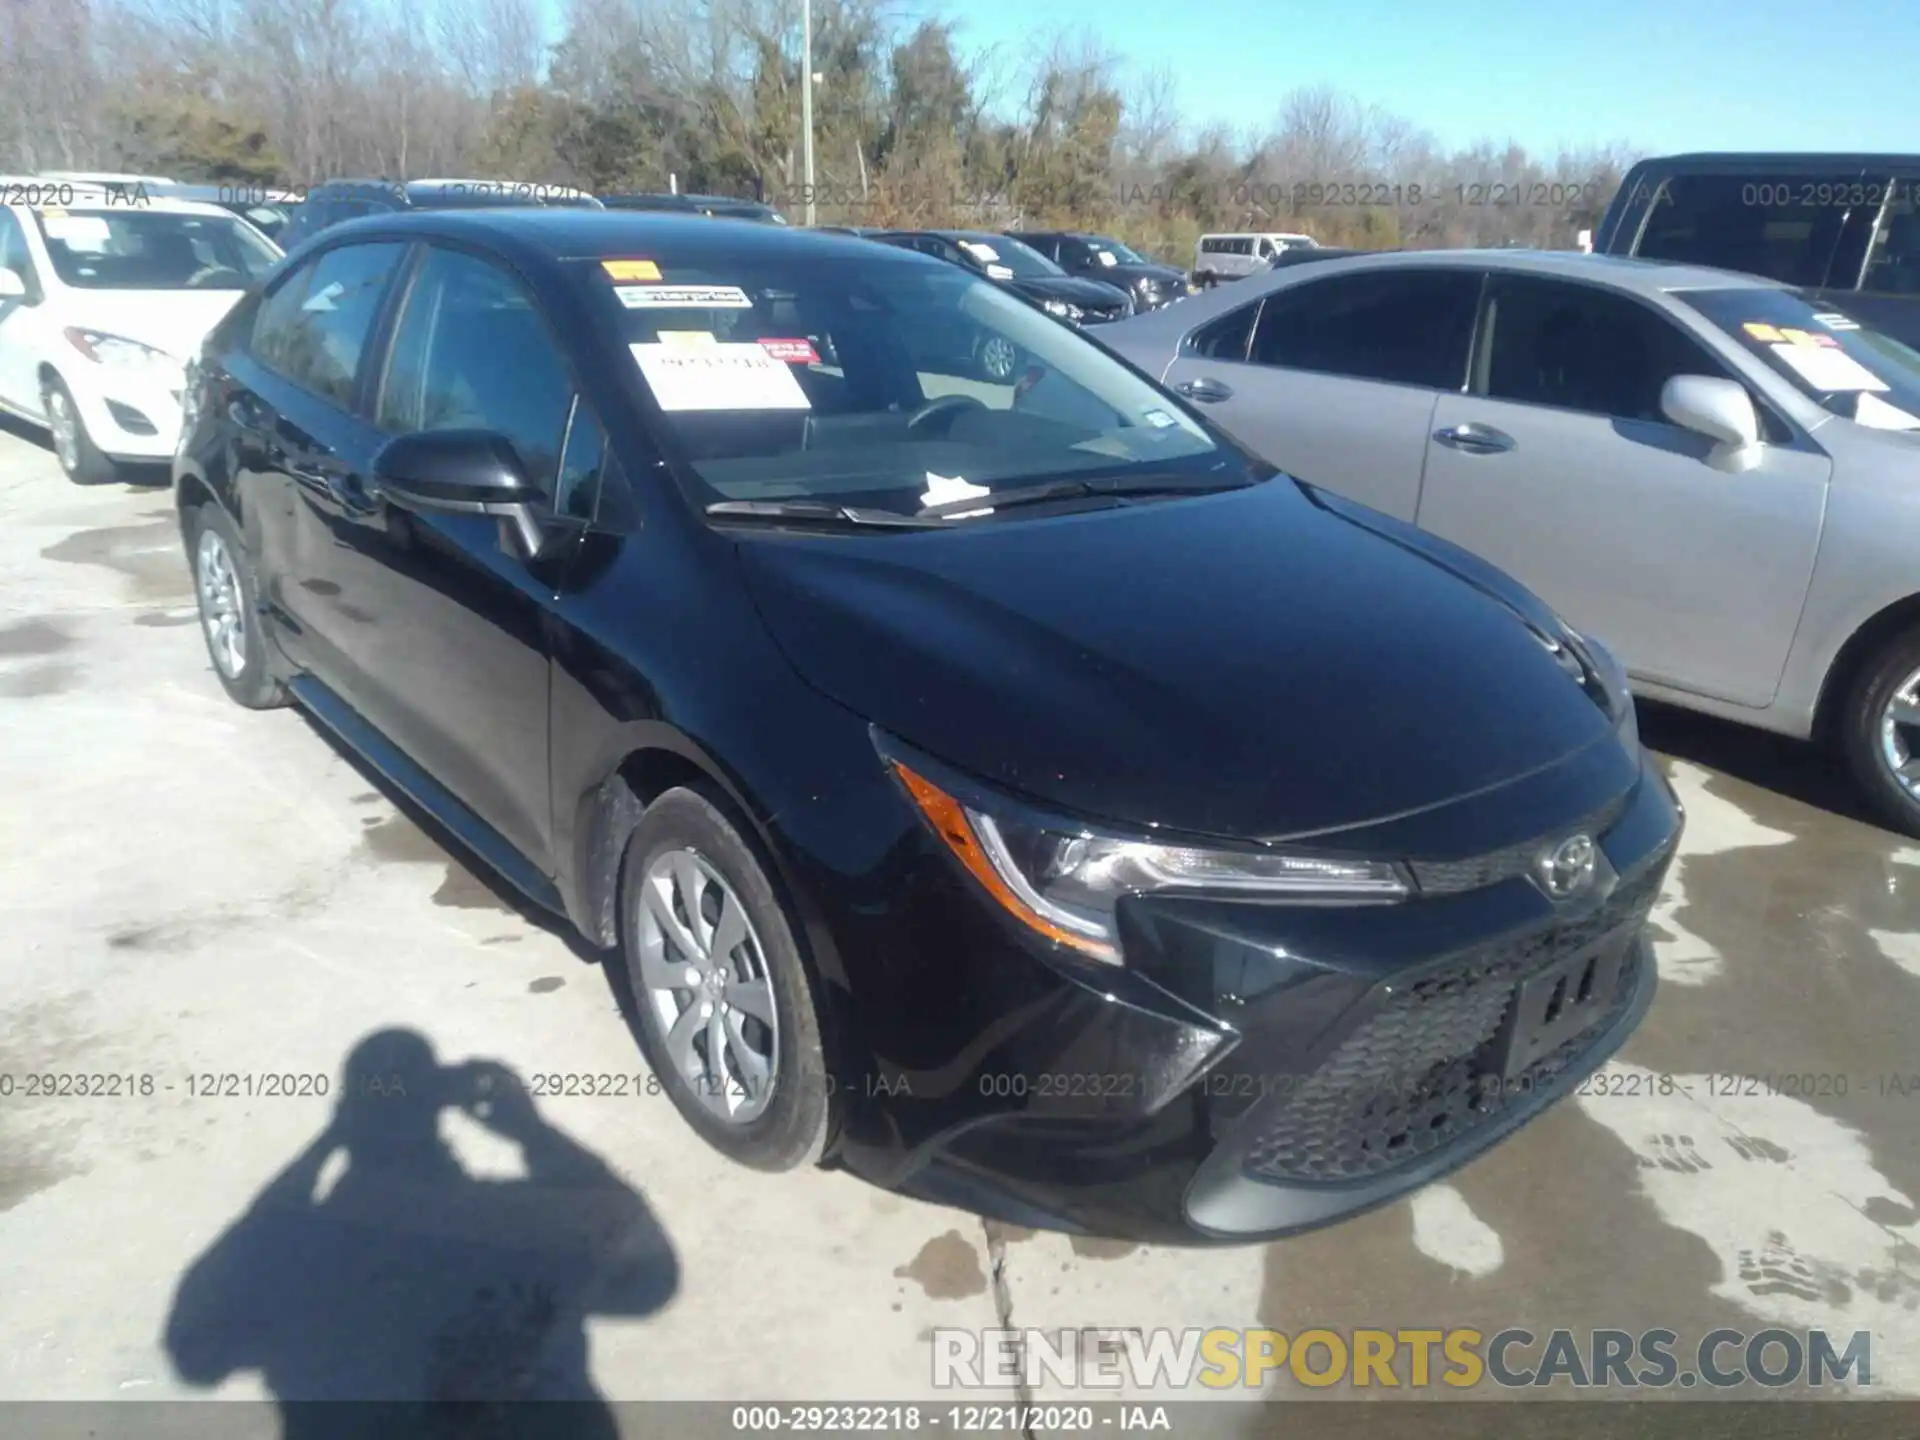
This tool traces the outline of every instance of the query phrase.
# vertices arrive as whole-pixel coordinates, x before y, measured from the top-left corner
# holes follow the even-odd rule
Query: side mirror
[[[1706,460],[1710,467],[1738,474],[1757,465],[1761,454],[1759,416],[1745,387],[1726,378],[1697,375],[1678,375],[1667,380],[1661,395],[1661,410],[1673,424],[1716,441]]]
[[[29,293],[24,278],[16,271],[7,267],[0,267],[0,300],[9,299],[25,299]]]
[[[546,498],[527,476],[513,443],[498,432],[478,430],[415,431],[388,442],[372,458],[372,477],[383,499],[403,509],[425,512],[491,515],[510,521],[529,558],[538,558],[549,545],[549,536],[535,508]]]

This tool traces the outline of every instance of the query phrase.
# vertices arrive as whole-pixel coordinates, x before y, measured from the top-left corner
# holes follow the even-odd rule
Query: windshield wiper
[[[909,515],[878,509],[840,505],[824,501],[790,500],[786,501],[720,501],[704,507],[707,515],[733,520],[759,520],[788,523],[794,522],[869,527],[921,529],[941,528],[943,522],[934,517]]]
[[[1121,497],[1193,495],[1245,488],[1260,481],[1182,481],[1163,475],[1093,477],[1047,481],[923,507],[916,515],[930,520],[976,511],[995,510],[1065,499]]]

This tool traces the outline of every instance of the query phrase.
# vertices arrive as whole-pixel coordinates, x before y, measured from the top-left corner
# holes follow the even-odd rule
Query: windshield
[[[1111,237],[1092,237],[1088,242],[1097,262],[1102,265],[1123,264],[1153,264],[1154,262]]]
[[[974,261],[996,278],[1032,279],[1062,276],[1067,272],[1046,256],[1010,236],[997,235],[991,236],[953,236],[953,241]]]
[[[242,290],[274,267],[282,253],[247,224],[233,217],[143,209],[66,210],[49,208],[38,212],[38,221],[54,271],[66,286],[108,290]]]
[[[813,500],[912,514],[925,506],[1044,481],[1165,475],[1172,483],[1246,483],[1245,460],[1218,445],[1162,392],[1072,329],[964,269],[881,253],[857,257],[780,256],[724,265],[705,258],[583,261],[688,467],[700,483],[694,502]]]
[[[1680,292],[1674,297],[1696,310],[1802,392],[1833,413],[1874,428],[1920,429],[1920,354],[1895,339],[1825,304],[1816,305],[1791,290],[1747,289]]]

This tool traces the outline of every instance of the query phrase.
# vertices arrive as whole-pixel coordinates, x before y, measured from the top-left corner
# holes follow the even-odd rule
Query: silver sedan
[[[1884,819],[1920,836],[1920,355],[1854,318],[1769,281],[1707,269],[1577,254],[1437,250],[1363,256],[1280,271],[1103,329],[1104,342],[1213,416],[1247,446],[1295,476],[1446,538],[1509,572],[1623,657],[1641,695],[1838,747]]]

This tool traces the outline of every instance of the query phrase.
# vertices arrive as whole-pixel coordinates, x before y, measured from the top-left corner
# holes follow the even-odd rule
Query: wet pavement
[[[932,1330],[1010,1325],[1099,1336],[1174,1327],[1674,1331],[1686,1346],[1714,1329],[1873,1332],[1871,1394],[1920,1394],[1920,845],[1860,820],[1843,781],[1808,747],[1674,711],[1647,711],[1642,724],[1689,812],[1683,852],[1656,917],[1661,994],[1622,1056],[1579,1094],[1446,1182],[1346,1225],[1262,1249],[1172,1251],[1020,1231],[882,1194],[838,1174],[763,1176],[731,1168],[702,1147],[648,1082],[607,982],[586,949],[475,873],[293,710],[251,715],[226,702],[209,669],[165,489],[68,486],[26,432],[0,434],[0,783],[5,786],[0,902],[10,920],[0,996],[0,1242],[0,1399],[282,1394],[371,1375],[355,1342],[386,1313],[337,1277],[372,1252],[390,1280],[457,1239],[469,1249],[434,1262],[437,1311],[419,1318],[429,1369],[566,1354],[573,1382],[611,1398],[868,1398],[930,1395]],[[490,1061],[521,1077],[589,1073],[618,1079],[625,1091],[535,1098],[532,1115],[490,1113],[455,1097],[386,1171],[359,1158],[382,1152],[334,1079],[367,1038],[463,1086]],[[518,1309],[462,1269],[506,1248],[533,1252],[536,1291],[572,1256],[591,1279]],[[289,1306],[322,1353],[299,1361],[243,1336]],[[279,1300],[259,1319],[236,1276],[270,1274]],[[331,1145],[387,1188],[325,1179]],[[28,1094],[31,1075],[71,1088]]]

